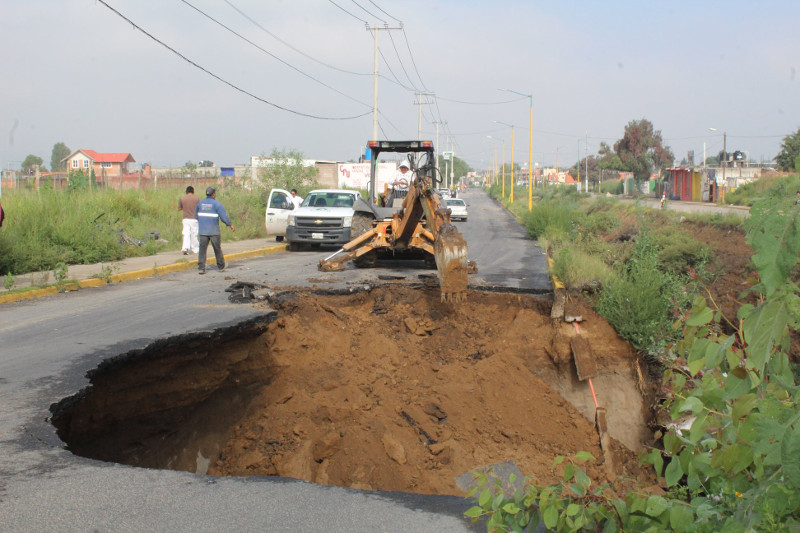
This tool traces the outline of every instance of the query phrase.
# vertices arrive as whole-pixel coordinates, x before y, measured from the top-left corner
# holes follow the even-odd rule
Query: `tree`
[[[599,150],[598,151],[599,158],[598,165],[601,169],[610,170],[625,170],[624,166],[618,154],[612,151],[611,147],[606,143],[601,141]]]
[[[780,171],[800,171],[800,168],[797,167],[797,160],[800,155],[800,129],[799,127],[796,133],[784,137],[781,150],[775,158],[776,165]]]
[[[449,176],[444,175],[446,168],[448,172],[448,174],[451,168],[454,182],[457,182],[461,177],[465,177],[471,169],[465,161],[455,156],[454,155],[452,161],[445,161],[441,155],[438,156],[439,168],[441,174],[442,184],[449,181]],[[509,173],[510,165],[506,171]],[[517,168],[515,165],[515,173]]]
[[[194,162],[190,161],[187,161],[184,166],[184,172],[185,174],[191,176],[189,177],[194,177],[197,166]]]
[[[62,171],[66,170],[66,161],[62,161],[71,154],[71,150],[62,142],[54,144],[51,155],[50,167],[54,171]]]
[[[654,171],[659,173],[674,162],[674,156],[668,147],[663,146],[661,131],[654,130],[652,123],[646,119],[630,121],[625,129],[624,137],[614,144],[615,151],[627,171],[633,172],[636,182],[646,181]]]
[[[23,162],[21,167],[24,173],[31,174],[33,173],[36,166],[39,166],[40,170],[44,170],[42,166],[43,162],[42,158],[34,155],[30,153]]]
[[[302,193],[304,189],[315,185],[318,172],[315,166],[307,167],[303,165],[304,155],[298,151],[280,151],[274,148],[270,156],[261,156],[269,160],[266,166],[259,168],[254,178],[265,186],[267,193],[271,188],[297,189]]]

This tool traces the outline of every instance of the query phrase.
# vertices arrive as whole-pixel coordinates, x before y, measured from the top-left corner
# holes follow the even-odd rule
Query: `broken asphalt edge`
[[[39,289],[32,290],[11,294],[0,295],[0,304],[9,303],[56,294],[60,292],[71,291],[85,288],[103,286],[109,284],[134,280],[157,275],[187,270],[197,266],[197,260],[188,261],[119,273],[106,276],[90,278],[79,280],[73,280]],[[287,250],[287,244],[280,245],[223,255],[226,262],[267,255]]]

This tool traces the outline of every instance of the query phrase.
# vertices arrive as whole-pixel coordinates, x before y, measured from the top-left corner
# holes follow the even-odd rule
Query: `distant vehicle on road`
[[[436,189],[437,194],[443,199],[446,199],[451,197],[451,193],[450,189],[446,188],[438,188],[440,189]]]
[[[468,215],[467,206],[464,200],[455,198],[447,198],[443,201],[445,201],[446,206],[450,209],[451,213],[450,217],[452,221],[457,219],[463,221],[467,221]]]

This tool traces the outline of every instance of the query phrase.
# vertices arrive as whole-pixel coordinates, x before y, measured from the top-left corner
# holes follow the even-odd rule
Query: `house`
[[[62,160],[66,162],[66,167],[68,172],[76,172],[80,170],[87,172],[90,170],[94,170],[95,178],[97,183],[106,183],[112,178],[118,179],[131,174],[128,167],[129,163],[135,163],[135,160],[130,153],[99,153],[92,150],[80,149]]]

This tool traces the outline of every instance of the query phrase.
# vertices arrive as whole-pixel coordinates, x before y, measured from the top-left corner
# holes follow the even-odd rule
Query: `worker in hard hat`
[[[410,172],[410,166],[408,160],[403,160],[400,164],[394,180],[389,185],[390,193],[386,206],[391,207],[395,198],[401,199],[405,197],[408,191],[409,184],[411,184],[413,179],[413,173]]]

